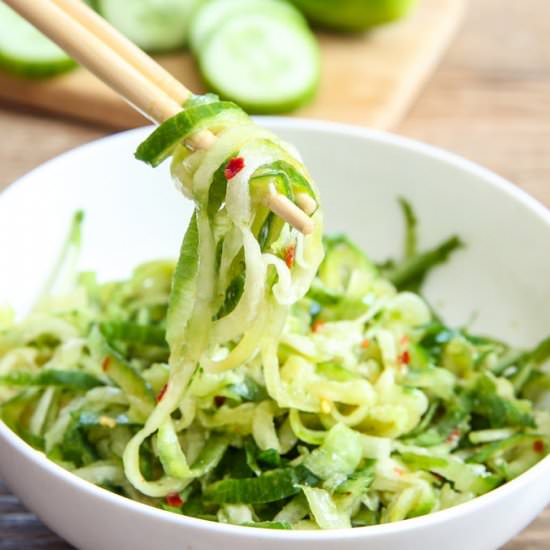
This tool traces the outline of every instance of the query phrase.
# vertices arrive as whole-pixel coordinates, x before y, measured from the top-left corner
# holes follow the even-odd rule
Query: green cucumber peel
[[[192,134],[210,126],[221,113],[230,114],[235,123],[246,119],[246,114],[233,103],[224,101],[208,102],[192,103],[189,107],[183,106],[184,110],[165,121],[143,142],[139,145],[135,153],[136,159],[143,161],[152,166],[156,167],[171,155],[178,144],[186,139]]]

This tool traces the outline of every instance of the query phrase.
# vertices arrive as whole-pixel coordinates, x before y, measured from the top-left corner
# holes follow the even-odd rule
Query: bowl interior
[[[412,201],[420,221],[420,246],[429,247],[456,232],[468,246],[430,276],[425,289],[428,298],[451,324],[471,323],[472,329],[499,337],[518,345],[531,345],[550,332],[550,308],[540,307],[550,295],[550,257],[545,253],[550,242],[550,213],[531,198],[493,174],[452,155],[396,137],[343,126],[297,120],[264,118],[261,122],[298,146],[321,188],[328,230],[349,233],[376,261],[401,254],[404,228],[396,198],[402,195]],[[148,128],[120,134],[79,148],[36,169],[0,195],[0,248],[4,258],[0,272],[0,300],[12,304],[21,315],[29,308],[44,283],[60,249],[73,213],[80,208],[86,212],[81,269],[97,271],[102,280],[127,276],[134,266],[149,259],[176,256],[192,207],[170,184],[167,165],[154,170],[132,159],[136,145],[148,134]],[[152,534],[159,547],[172,547],[187,534],[193,542],[188,548],[210,549],[231,540],[243,550],[257,548],[259,539],[267,550],[280,548],[280,541],[288,539],[295,548],[334,548],[336,541],[347,549],[363,548],[366,540],[373,550],[397,550],[411,543],[433,550],[446,546],[451,550],[495,548],[525,525],[548,502],[548,485],[540,482],[550,471],[549,458],[514,481],[474,501],[430,516],[367,529],[329,533],[253,530],[211,523],[173,515],[123,499],[77,479],[33,451],[0,424],[0,470],[22,497],[51,526],[80,548],[149,547]],[[51,494],[56,494],[56,506],[51,506]]]
[[[404,229],[396,197],[403,196],[411,200],[420,220],[420,246],[432,246],[451,234],[458,234],[468,246],[430,276],[425,288],[427,297],[447,321],[508,340],[517,345],[530,345],[547,334],[550,324],[550,308],[539,307],[550,294],[550,256],[546,253],[550,236],[549,216],[545,209],[523,193],[491,173],[458,158],[426,146],[387,136],[335,125],[265,118],[260,121],[298,146],[320,186],[325,210],[327,231],[348,232],[376,261],[400,255]],[[19,313],[27,310],[44,282],[60,248],[73,212],[81,207],[86,213],[81,269],[97,271],[102,280],[124,276],[141,261],[177,256],[179,244],[192,210],[190,202],[181,197],[169,180],[167,163],[154,170],[133,159],[134,148],[147,135],[148,129],[139,129],[93,143],[58,158],[28,174],[0,197],[0,246],[4,259],[0,275],[0,301],[10,303]]]

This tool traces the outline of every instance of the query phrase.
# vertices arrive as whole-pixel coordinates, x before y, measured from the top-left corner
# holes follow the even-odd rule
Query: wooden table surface
[[[452,150],[484,165],[510,179],[550,207],[550,49],[550,1],[543,0],[473,0],[462,30],[439,68],[409,114],[395,131]],[[0,188],[43,161],[80,144],[105,135],[108,130],[41,116],[0,104]],[[44,527],[0,484],[0,549],[65,549],[69,547]],[[526,530],[506,546],[505,550],[546,550],[550,548],[550,507]]]

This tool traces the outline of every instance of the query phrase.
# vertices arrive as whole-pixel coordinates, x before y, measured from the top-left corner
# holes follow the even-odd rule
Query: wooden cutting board
[[[399,121],[436,65],[458,27],[465,9],[466,0],[419,0],[419,5],[407,19],[361,35],[319,33],[323,62],[321,87],[313,103],[297,112],[299,116],[359,124],[382,129],[390,128]],[[119,129],[145,125],[147,121],[127,105],[111,90],[84,69],[78,69],[65,75],[42,81],[31,81],[14,77],[0,72],[0,98],[16,103],[99,123]],[[198,93],[206,91],[191,56],[188,52],[158,56],[158,60],[189,88]]]

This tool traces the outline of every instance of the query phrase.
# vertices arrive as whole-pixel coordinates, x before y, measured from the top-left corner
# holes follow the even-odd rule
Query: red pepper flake
[[[178,493],[173,493],[175,494],[170,494],[166,496],[166,501],[167,505],[176,508],[180,508],[184,503],[182,499]]]
[[[244,158],[240,157],[236,157],[229,160],[226,165],[224,169],[224,175],[227,180],[229,180],[236,176],[240,171],[244,168],[245,164]]]
[[[399,467],[395,467],[394,469],[394,473],[398,476],[402,476],[405,475],[406,471],[403,469]]]
[[[111,358],[110,356],[106,356],[103,360],[101,366],[103,371],[105,372],[109,369],[111,362]]]
[[[457,428],[455,428],[448,436],[446,441],[449,443],[453,443],[457,441],[460,437],[461,433],[459,429]]]
[[[410,362],[410,354],[408,350],[406,350],[400,355],[399,360],[399,362],[402,364],[407,364],[407,366]]]
[[[289,269],[294,265],[295,258],[296,246],[293,244],[288,247],[285,252],[284,259],[284,260],[286,264]]]
[[[167,390],[168,386],[168,384],[165,384],[160,391],[156,398],[157,403],[161,401],[163,398]]]
[[[361,348],[366,349],[370,346],[370,341],[368,339],[364,339],[361,343]]]
[[[226,398],[227,397],[218,395],[214,397],[214,402],[217,408],[222,407],[226,400]]]
[[[543,454],[545,451],[545,445],[543,441],[541,440],[537,440],[533,442],[533,451],[539,454]]]
[[[311,326],[311,331],[315,333],[319,332],[323,327],[325,325],[325,321],[321,320],[318,319],[313,322]]]

